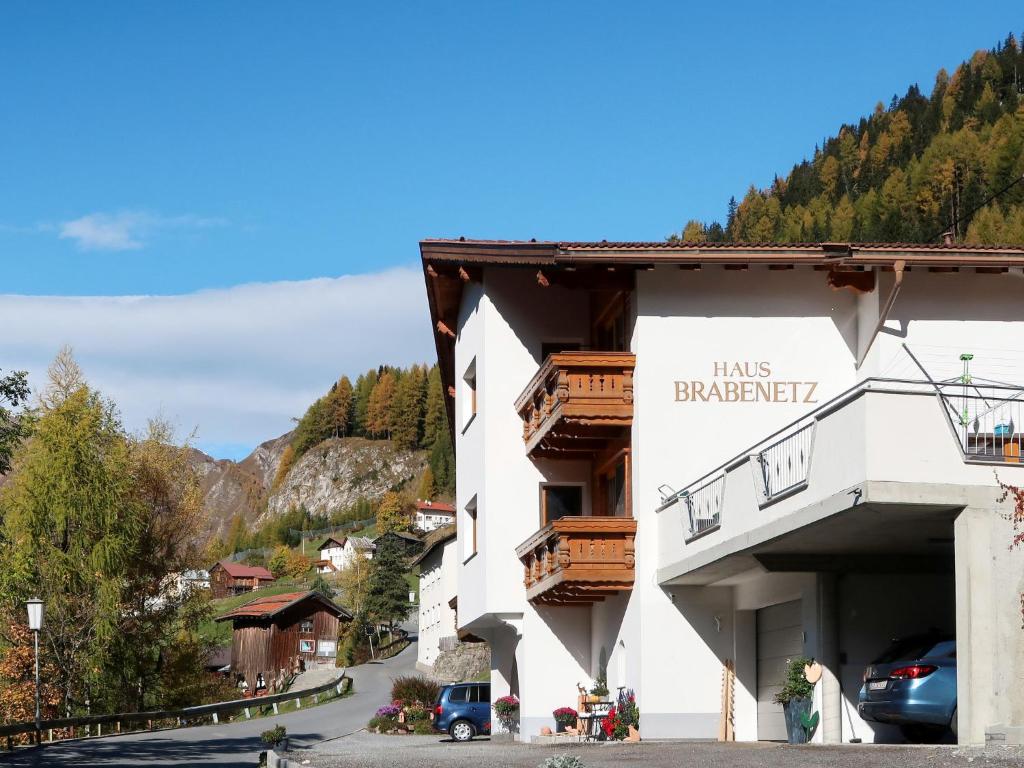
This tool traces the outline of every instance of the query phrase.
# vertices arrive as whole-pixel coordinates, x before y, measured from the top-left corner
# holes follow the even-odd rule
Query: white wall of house
[[[456,405],[459,624],[491,640],[494,696],[518,686],[522,702],[522,732],[527,738],[552,723],[551,710],[574,702],[576,683],[589,685],[604,665],[612,692],[620,685],[636,689],[646,738],[714,738],[720,721],[722,670],[726,658],[737,663],[736,734],[742,741],[756,738],[754,611],[799,598],[802,602],[806,655],[821,653],[827,640],[818,631],[831,610],[840,616],[838,680],[854,714],[828,712],[829,727],[870,740],[875,731],[855,715],[857,677],[881,633],[897,623],[889,606],[864,619],[881,576],[852,576],[835,582],[835,605],[827,606],[821,575],[745,572],[713,586],[660,586],[659,568],[735,537],[738,549],[748,531],[806,508],[807,496],[759,506],[749,464],[730,477],[721,531],[688,544],[679,511],[659,514],[662,483],[677,489],[869,376],[921,378],[900,345],[907,343],[938,378],[959,373],[959,352],[975,352],[974,375],[1020,383],[1024,378],[1024,335],[1017,319],[1024,282],[1019,275],[908,273],[889,321],[859,369],[856,362],[870,340],[892,277],[882,273],[877,291],[863,296],[827,288],[825,273],[808,268],[734,271],[708,265],[694,272],[666,266],[638,273],[632,350],[636,353],[632,442],[633,516],[638,520],[634,590],[589,607],[536,608],[526,603],[516,546],[539,528],[539,486],[544,481],[590,482],[587,462],[530,461],[523,447],[521,422],[512,404],[540,365],[540,344],[546,340],[588,339],[586,293],[538,287],[533,270],[485,270],[483,282],[466,285],[455,352],[456,383],[475,360],[477,415],[469,419],[466,391],[459,383]],[[884,481],[993,487],[991,468],[964,465],[933,397],[883,398],[871,396],[846,407],[821,423],[816,439],[834,448],[815,462],[810,494],[838,493],[866,476]],[[901,618],[907,627],[947,610],[951,586],[946,582],[941,599]],[[917,574],[890,589],[899,596],[934,583]],[[477,553],[471,552],[471,524],[465,510],[472,502],[477,508]],[[892,425],[910,417],[916,429],[894,435]],[[694,398],[694,381],[706,396],[716,384],[719,398]],[[974,521],[970,536],[980,541],[990,534]],[[974,583],[958,570],[957,584]],[[1009,593],[1011,584],[985,585]],[[767,390],[771,401],[752,401]]]
[[[344,547],[333,545],[320,550],[320,559],[328,561],[334,566],[336,570],[340,570],[347,564],[346,553]]]
[[[419,591],[419,616],[417,665],[422,668],[432,668],[440,651],[441,638],[456,636],[455,612],[448,603],[456,593],[456,579],[458,560],[458,544],[455,538],[437,547],[420,562]]]

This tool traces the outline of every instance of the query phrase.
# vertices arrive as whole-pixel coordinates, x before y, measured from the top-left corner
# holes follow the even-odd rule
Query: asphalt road
[[[251,768],[257,764],[258,755],[264,748],[258,736],[261,732],[279,723],[287,728],[291,750],[313,748],[363,728],[379,706],[389,701],[393,677],[414,672],[418,645],[414,642],[393,659],[351,668],[348,673],[353,680],[353,695],[334,702],[281,715],[214,725],[63,742],[19,750],[12,754],[0,756],[0,766],[74,766],[78,768],[97,766],[144,766],[148,767],[216,765],[234,768]]]

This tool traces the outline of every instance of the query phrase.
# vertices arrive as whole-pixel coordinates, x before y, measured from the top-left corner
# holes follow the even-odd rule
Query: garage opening
[[[770,606],[756,611],[757,650],[756,655],[757,721],[757,740],[785,741],[787,737],[784,715],[782,706],[773,702],[773,698],[784,685],[787,663],[791,659],[803,655],[803,632],[800,600]]]

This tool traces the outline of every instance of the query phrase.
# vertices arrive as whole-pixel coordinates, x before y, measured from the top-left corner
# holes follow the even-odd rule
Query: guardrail
[[[689,526],[689,540],[719,527],[725,484],[725,473],[714,478],[691,490],[689,488],[680,493],[679,498],[686,504]]]
[[[297,708],[301,707],[301,699],[313,697],[315,704],[319,702],[319,695],[332,691],[338,696],[351,684],[351,678],[344,676],[347,670],[343,669],[339,678],[316,687],[302,690],[171,710],[159,710],[140,712],[85,716],[42,721],[38,732],[34,722],[28,722],[0,725],[0,738],[5,738],[8,751],[13,749],[13,737],[22,734],[34,734],[36,743],[41,743],[42,732],[49,732],[48,742],[54,742],[53,731],[69,729],[71,734],[68,738],[76,738],[75,730],[83,727],[88,729],[86,736],[92,736],[92,725],[97,727],[96,736],[102,736],[103,725],[113,725],[115,733],[122,733],[122,724],[146,722],[146,728],[137,730],[154,730],[153,723],[158,721],[177,720],[177,727],[182,727],[182,721],[211,716],[214,723],[219,722],[219,715],[229,712],[243,711],[247,720],[251,717],[251,709],[259,707],[272,706],[276,715],[280,704],[295,700]]]
[[[806,483],[808,476],[813,446],[814,431],[817,421],[813,421],[768,446],[755,455],[761,471],[765,501],[770,501],[789,491]]]

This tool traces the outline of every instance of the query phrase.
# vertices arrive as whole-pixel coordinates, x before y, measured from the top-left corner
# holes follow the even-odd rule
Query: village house
[[[314,664],[335,664],[340,622],[351,621],[352,615],[319,592],[308,591],[282,594],[257,598],[216,618],[216,622],[232,621],[231,671],[244,679],[249,692],[258,693],[271,688],[271,682],[286,678],[301,668]]]
[[[401,550],[406,557],[414,557],[422,551],[424,544],[423,540],[414,534],[402,531],[390,531],[373,539],[373,543],[375,551],[380,547],[382,541],[388,538],[393,538],[397,540]]]
[[[457,547],[456,526],[452,524],[431,532],[424,541],[424,550],[410,563],[419,567],[419,609],[417,667],[422,671],[431,671],[439,653],[454,647],[458,641],[455,611],[451,604],[457,594]]]
[[[314,563],[318,573],[329,573],[342,570],[350,564],[357,555],[367,559],[372,559],[375,546],[368,537],[351,536],[338,538],[330,535],[317,546],[321,558]]]
[[[446,503],[417,500],[416,505],[414,523],[414,527],[425,532],[430,532],[444,526],[455,523],[455,506]]]
[[[458,629],[490,641],[492,696],[514,693],[521,698],[521,734],[529,740],[552,723],[551,711],[576,702],[577,686],[606,676],[609,689],[635,689],[644,738],[714,739],[727,721],[737,740],[783,739],[783,709],[773,701],[790,658],[812,656],[825,668],[814,695],[821,722],[814,738],[827,743],[898,740],[895,728],[860,718],[857,700],[865,669],[895,638],[936,629],[956,636],[958,709],[953,722],[964,745],[1024,738],[1024,639],[1020,625],[1024,553],[1012,550],[1013,527],[998,481],[1024,486],[1020,452],[1024,419],[1024,249],[988,246],[821,243],[798,245],[507,242],[458,239],[421,242],[422,263],[456,455]]]
[[[269,570],[261,566],[252,566],[233,562],[226,559],[218,562],[211,567],[208,572],[211,594],[213,598],[220,598],[232,596],[256,590],[274,581],[274,577]]]

